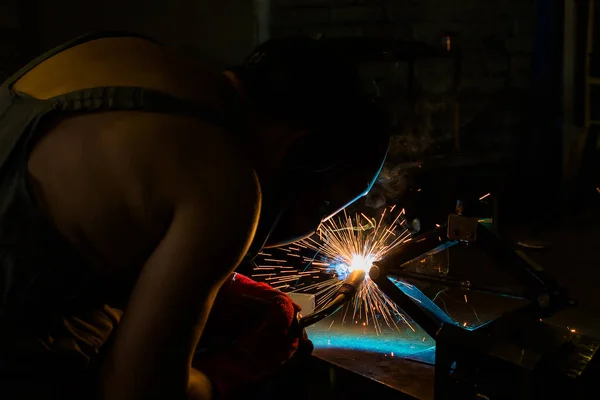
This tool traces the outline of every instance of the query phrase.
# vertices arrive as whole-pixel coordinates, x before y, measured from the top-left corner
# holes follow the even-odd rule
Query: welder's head
[[[263,121],[265,146],[281,156],[277,158],[276,178],[262,182],[265,195],[282,201],[284,211],[268,241],[269,247],[298,239],[314,232],[320,223],[366,194],[373,184],[381,168],[387,152],[389,138],[383,113],[365,94],[355,66],[327,42],[308,38],[288,38],[272,40],[258,47],[242,66],[234,71],[242,83],[248,99],[259,120]]]

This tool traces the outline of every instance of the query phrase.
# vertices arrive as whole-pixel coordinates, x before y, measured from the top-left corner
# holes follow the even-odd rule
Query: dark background
[[[469,201],[491,191],[494,205],[501,200],[505,220],[525,221],[535,227],[577,213],[600,200],[598,191],[597,132],[595,125],[587,126],[584,113],[586,102],[591,104],[591,117],[598,119],[599,86],[592,87],[589,102],[585,95],[589,0],[318,0],[225,0],[221,1],[193,0],[3,0],[0,4],[0,80],[35,55],[83,32],[104,29],[130,30],[149,35],[204,62],[209,67],[219,69],[240,61],[259,42],[272,37],[301,34],[382,43],[384,49],[395,48],[395,57],[373,57],[362,60],[361,69],[366,84],[379,98],[392,116],[393,130],[389,160],[383,173],[389,181],[380,183],[374,192],[384,196],[386,202],[404,203],[423,219],[429,208],[438,205],[442,216],[457,198]],[[600,76],[599,52],[591,50],[591,75]],[[360,52],[350,45],[348,52]]]
[[[181,49],[194,57],[202,58],[208,65],[219,68],[237,61],[251,51],[257,39],[255,31],[256,20],[252,1],[236,0],[219,1],[161,0],[61,0],[51,1],[29,0],[1,0],[0,5],[0,27],[4,30],[2,42],[21,42],[20,51],[30,55],[45,50],[83,33],[96,30],[108,29],[133,31],[151,36],[164,43]],[[16,30],[11,33],[5,29]],[[4,66],[0,60],[0,69]]]

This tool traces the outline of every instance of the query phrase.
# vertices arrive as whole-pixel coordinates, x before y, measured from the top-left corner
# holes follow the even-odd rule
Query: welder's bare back
[[[44,136],[32,153],[29,162],[29,170],[38,204],[58,228],[85,257],[91,268],[115,278],[131,278],[137,274],[153,248],[163,237],[171,221],[176,203],[188,196],[198,196],[199,206],[205,206],[210,195],[226,196],[230,185],[235,185],[232,175],[244,173],[251,176],[251,170],[234,158],[218,128],[199,120],[168,115],[133,112],[113,112],[72,118],[62,122]],[[227,224],[228,210],[219,210],[219,204],[212,204],[215,213],[222,214],[222,223]],[[189,153],[185,165],[177,165],[185,160],[184,150]],[[207,225],[208,229],[219,229],[219,224]],[[234,236],[236,225],[227,227]],[[227,199],[222,197],[220,204],[225,206]],[[248,168],[243,172],[233,168]]]
[[[187,390],[192,354],[219,286],[240,261],[248,249],[256,227],[260,205],[260,189],[254,172],[237,154],[222,128],[200,119],[142,112],[107,112],[72,117],[55,122],[35,147],[29,159],[29,173],[36,201],[49,218],[98,272],[126,282],[137,280],[118,332],[109,361],[105,366],[105,397],[113,399],[145,398],[151,392],[159,398],[175,398]],[[75,47],[45,61],[26,75],[14,86],[15,90],[43,99],[80,89],[101,86],[133,86],[159,90],[177,97],[198,101],[217,108],[229,94],[221,76],[198,73],[192,75],[193,65],[172,56],[168,50],[139,39],[102,39]],[[141,377],[153,388],[146,388],[135,380]]]

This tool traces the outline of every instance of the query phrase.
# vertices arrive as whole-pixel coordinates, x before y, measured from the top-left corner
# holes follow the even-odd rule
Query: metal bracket
[[[467,217],[457,214],[450,214],[448,218],[447,238],[452,241],[476,242],[477,238],[478,218]]]

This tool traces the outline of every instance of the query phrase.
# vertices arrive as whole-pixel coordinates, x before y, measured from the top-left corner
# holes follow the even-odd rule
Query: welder
[[[233,396],[253,382],[267,378],[303,348],[311,348],[304,334],[293,327],[298,309],[287,296],[233,271],[250,261],[262,248],[288,243],[313,233],[319,223],[368,192],[385,158],[388,141],[381,112],[363,93],[356,69],[324,41],[301,38],[272,40],[258,47],[244,63],[217,74],[148,38],[125,33],[111,32],[85,35],[44,54],[16,73],[0,89],[0,398],[5,399],[206,399]]]

